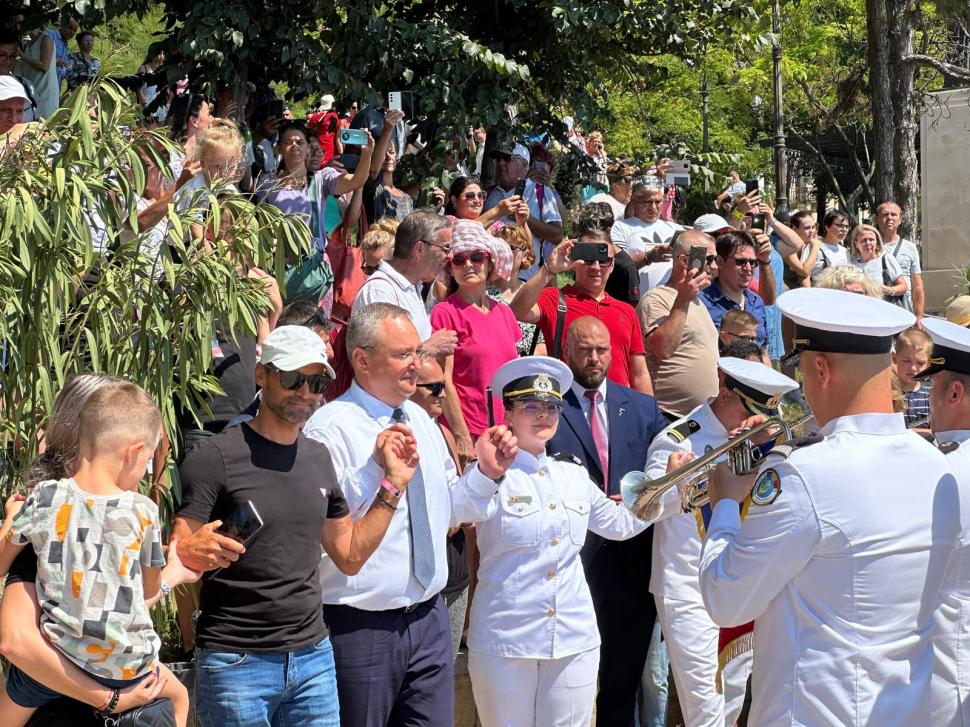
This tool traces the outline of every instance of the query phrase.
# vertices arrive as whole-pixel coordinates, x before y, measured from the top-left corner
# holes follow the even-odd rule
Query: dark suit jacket
[[[653,397],[608,381],[606,397],[609,436],[608,495],[620,495],[619,481],[627,472],[644,469],[650,443],[667,425]],[[645,532],[627,542],[609,541],[589,532],[582,553],[584,567],[595,605],[600,606],[608,595],[635,594],[648,597],[651,566],[652,528],[648,528]],[[557,433],[548,444],[549,453],[566,452],[578,456],[594,481],[602,487],[604,478],[589,424],[574,393],[570,389],[565,396],[565,406]]]

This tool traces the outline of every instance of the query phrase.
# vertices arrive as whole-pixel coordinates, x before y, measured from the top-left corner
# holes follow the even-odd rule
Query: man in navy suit
[[[653,397],[606,380],[611,360],[610,334],[604,324],[593,316],[576,319],[568,329],[564,358],[575,379],[571,389],[566,395],[560,428],[548,445],[551,452],[567,452],[579,457],[591,476],[614,500],[620,501],[619,481],[628,471],[644,469],[651,440],[667,425]],[[652,527],[640,535],[624,542],[606,540],[588,532],[582,556],[602,639],[596,712],[597,727],[635,727],[636,697],[656,616],[655,602],[649,591],[652,538]]]

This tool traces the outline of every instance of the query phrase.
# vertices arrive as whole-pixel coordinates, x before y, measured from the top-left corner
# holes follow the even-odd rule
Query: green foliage
[[[122,76],[134,74],[144,62],[152,44],[160,41],[165,28],[162,23],[163,11],[161,5],[153,5],[143,15],[125,14],[117,16],[92,28],[96,38],[94,51],[94,55],[102,60],[102,74],[108,76]]]
[[[92,91],[83,86],[42,126],[29,131],[14,150],[0,158],[0,297],[4,307],[0,322],[0,337],[5,343],[6,365],[0,369],[0,448],[8,455],[7,486],[16,486],[27,463],[35,456],[45,419],[60,388],[74,374],[94,370],[131,378],[149,391],[160,405],[169,435],[176,433],[175,396],[197,417],[205,397],[220,390],[210,374],[212,333],[217,318],[227,330],[255,332],[256,320],[269,306],[259,282],[241,275],[237,261],[250,260],[281,275],[285,253],[308,249],[309,229],[270,206],[257,206],[219,185],[187,199],[187,206],[168,206],[168,233],[158,253],[149,244],[148,231],[136,235],[138,206],[148,173],[147,158],[169,175],[167,159],[173,143],[153,131],[127,132],[137,116],[127,93],[107,81]],[[194,222],[219,232],[208,248],[191,241],[190,227]],[[103,240],[104,253],[96,251],[96,241]]]

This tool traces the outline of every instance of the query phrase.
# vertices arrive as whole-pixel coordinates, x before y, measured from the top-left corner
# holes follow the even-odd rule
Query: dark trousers
[[[329,629],[334,651],[342,727],[454,727],[454,679],[449,618],[444,599],[437,595],[409,613],[402,610],[373,612],[340,605],[324,605],[324,617]]]
[[[599,689],[596,701],[596,727],[635,727],[636,700],[656,616],[656,607],[652,596],[644,590],[642,594],[617,586],[614,591],[598,601],[594,593],[594,601],[601,642],[599,676]]]

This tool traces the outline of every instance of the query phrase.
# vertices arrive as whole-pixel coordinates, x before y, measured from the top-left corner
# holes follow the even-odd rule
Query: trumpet
[[[731,471],[736,475],[752,474],[757,470],[770,447],[755,444],[752,439],[772,429],[779,431],[770,445],[774,446],[779,440],[786,441],[793,439],[793,432],[811,419],[810,414],[791,425],[776,416],[754,427],[742,431],[724,443],[678,469],[663,476],[652,480],[643,472],[635,471],[627,473],[620,481],[621,494],[624,503],[639,519],[648,519],[651,513],[659,512],[662,498],[670,488],[681,486],[681,509],[687,513],[708,503],[709,499],[707,484],[711,471],[726,454]]]

